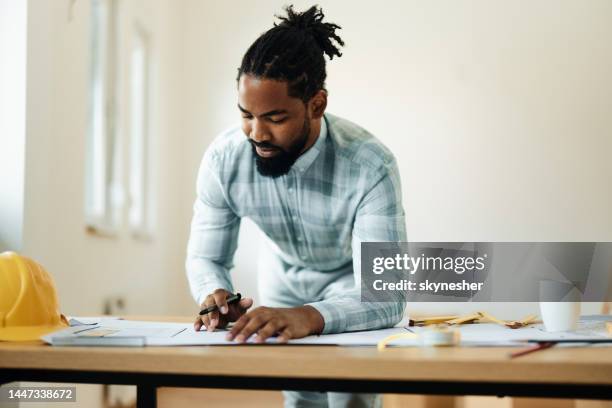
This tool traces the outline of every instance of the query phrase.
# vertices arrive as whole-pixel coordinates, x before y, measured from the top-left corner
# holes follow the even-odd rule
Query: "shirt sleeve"
[[[229,206],[220,181],[219,173],[222,169],[220,161],[210,147],[205,154],[200,166],[197,179],[197,195],[194,205],[194,210],[187,250],[186,268],[191,294],[197,303],[201,304],[207,295],[219,288],[233,292],[232,280],[229,272],[233,265],[233,260],[236,249],[240,224],[240,219]]]
[[[361,285],[361,242],[378,241],[393,242],[406,241],[405,215],[402,204],[400,176],[395,160],[391,160],[382,170],[377,177],[371,177],[372,183],[368,189],[357,210],[352,233],[352,254],[355,285],[352,289],[340,288],[325,300],[309,304],[320,312],[324,320],[324,334],[351,331],[368,330],[391,327],[398,323],[402,318],[406,304],[404,299],[401,295],[397,295],[397,300],[393,302],[362,302],[360,289]]]

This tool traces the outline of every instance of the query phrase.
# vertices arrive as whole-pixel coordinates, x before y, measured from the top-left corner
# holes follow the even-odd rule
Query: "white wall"
[[[612,3],[607,0],[477,1],[320,1],[328,19],[343,26],[344,56],[329,63],[329,111],[356,121],[373,132],[396,153],[402,175],[410,241],[612,240],[612,117],[609,112],[612,101]],[[0,137],[3,143],[0,152],[0,247],[19,248],[23,212],[23,252],[42,262],[55,277],[63,312],[78,314],[100,313],[104,297],[124,294],[130,313],[191,314],[195,306],[188,293],[183,264],[198,164],[207,145],[218,132],[237,121],[235,75],[242,55],[259,34],[268,29],[286,1],[122,0],[123,47],[130,46],[125,30],[136,16],[154,35],[154,108],[157,226],[152,242],[135,241],[123,229],[115,239],[86,234],[83,210],[89,67],[89,0],[27,1],[27,40],[16,23],[25,18],[26,2],[7,13],[6,0],[0,0]],[[256,294],[255,263],[258,233],[252,223],[244,222],[234,275],[237,288],[247,295]],[[512,318],[533,309],[533,304],[498,306],[497,311]],[[94,406],[99,396],[99,388],[80,389],[81,406]],[[436,310],[432,305],[411,305],[411,313]],[[127,130],[127,111],[123,110],[122,127]],[[294,1],[299,10],[313,3]]]
[[[23,201],[25,125],[26,63],[27,3],[13,0],[0,0],[0,186],[0,253],[8,250],[15,251],[21,250],[23,230]],[[7,408],[20,406],[16,403],[6,403],[0,405]]]
[[[584,2],[549,0],[534,2],[480,1],[388,1],[377,3],[333,0],[320,2],[328,20],[343,26],[340,34],[347,44],[343,57],[328,64],[329,111],[356,121],[374,133],[395,152],[400,165],[409,239],[415,241],[612,241],[612,117],[609,110],[612,105],[612,24],[612,3],[606,0]],[[253,40],[272,25],[274,14],[279,14],[285,1],[234,2],[207,2],[192,0],[186,2],[186,76],[191,80],[185,108],[192,149],[186,153],[184,178],[193,184],[200,156],[213,136],[239,118],[236,108],[235,75],[243,53]],[[241,232],[241,246],[237,252],[236,287],[253,292],[257,232],[250,223]],[[513,316],[533,310],[534,304],[495,307],[499,313]],[[431,305],[412,305],[412,311],[434,311]],[[297,9],[309,7],[313,2],[294,1]],[[193,187],[186,193],[193,199]]]
[[[88,234],[85,230],[84,207],[84,179],[88,110],[90,1],[32,1],[28,17],[28,48],[27,133],[25,198],[24,252],[38,260],[55,276],[63,312],[83,315],[101,312],[103,299],[111,295],[125,295],[130,313],[177,313],[173,295],[187,288],[184,278],[183,261],[189,215],[178,210],[181,195],[180,178],[182,148],[180,112],[180,93],[182,86],[180,68],[181,54],[179,34],[181,10],[165,0],[126,3],[121,16],[123,47],[130,48],[128,31],[134,15],[149,29],[153,37],[154,70],[155,76],[152,92],[154,99],[153,124],[156,149],[153,159],[156,163],[157,177],[156,182],[157,228],[151,241],[136,241],[123,228],[114,239]],[[127,111],[123,109],[120,116],[123,124],[122,138],[127,139]],[[127,107],[127,101],[122,98],[123,107]]]
[[[61,309],[66,314],[82,315],[101,314],[105,298],[118,295],[126,298],[128,314],[185,314],[176,299],[182,296],[189,301],[183,265],[190,213],[180,210],[183,194],[181,184],[181,155],[184,148],[180,111],[182,86],[181,10],[168,0],[140,0],[120,1],[120,20],[122,89],[129,89],[128,60],[132,25],[136,19],[152,35],[153,83],[150,91],[153,98],[152,127],[155,186],[156,228],[150,241],[134,240],[124,226],[113,239],[88,234],[85,229],[84,202],[86,143],[88,125],[90,33],[90,0],[59,0],[47,1],[31,0],[28,13],[27,118],[27,139],[25,159],[24,253],[41,262],[54,277],[59,294]],[[101,406],[102,388],[98,386],[78,385],[79,406]],[[129,124],[128,93],[121,93],[120,99],[121,140],[127,146]]]
[[[347,44],[343,57],[329,63],[330,111],[352,119],[371,130],[396,153],[402,174],[410,240],[609,240],[612,223],[611,160],[612,120],[607,113],[612,95],[612,81],[608,76],[612,63],[611,29],[607,23],[612,15],[612,4],[604,0],[578,4],[570,1],[506,2],[500,1],[385,2],[381,8],[366,2],[320,2],[329,20],[344,26],[341,34]],[[56,278],[63,309],[69,313],[99,313],[103,297],[116,294],[129,296],[128,307],[134,312],[190,314],[194,307],[187,290],[183,262],[198,164],[205,147],[217,133],[237,120],[235,84],[236,69],[246,48],[259,34],[269,28],[284,1],[222,2],[187,0],[179,4],[166,0],[121,2],[126,10],[151,25],[158,64],[155,99],[158,229],[152,242],[133,241],[124,231],[114,240],[85,234],[83,214],[85,142],[87,115],[89,1],[33,1],[28,20],[27,151],[26,155],[24,251],[46,265]],[[237,255],[236,286],[245,293],[255,294],[255,265],[257,234],[252,224],[245,222]],[[311,4],[301,1],[295,5],[300,10]]]

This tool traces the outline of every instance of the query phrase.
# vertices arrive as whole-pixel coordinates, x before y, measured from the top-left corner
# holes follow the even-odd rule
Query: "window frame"
[[[151,180],[151,176],[153,172],[152,159],[152,130],[151,121],[152,101],[151,97],[152,77],[152,37],[149,31],[138,21],[134,21],[131,28],[130,69],[130,90],[129,94],[130,104],[130,157],[128,189],[129,198],[128,219],[128,225],[131,235],[135,238],[143,240],[151,240],[153,235],[153,186]],[[136,68],[141,68],[139,90],[136,85]],[[138,67],[136,59],[138,50],[140,50],[142,58]],[[134,94],[139,91],[139,95]]]
[[[85,211],[86,231],[93,234],[112,237],[117,235],[121,224],[123,193],[121,178],[121,145],[119,137],[118,82],[119,65],[118,52],[118,13],[116,0],[91,0],[90,57],[89,102],[89,121],[87,139],[85,196]]]

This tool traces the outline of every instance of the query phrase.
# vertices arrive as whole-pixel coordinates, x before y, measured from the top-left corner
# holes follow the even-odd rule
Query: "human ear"
[[[327,104],[327,92],[321,89],[313,96],[309,102],[309,108],[312,119],[320,119],[323,115],[325,111]]]

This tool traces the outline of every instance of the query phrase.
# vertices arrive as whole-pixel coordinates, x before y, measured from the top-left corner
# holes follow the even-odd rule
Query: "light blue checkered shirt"
[[[242,216],[250,218],[264,233],[267,249],[259,254],[259,280],[260,296],[271,306],[310,304],[320,312],[324,319],[324,334],[389,327],[401,320],[405,304],[400,300],[394,303],[360,302],[360,243],[366,241],[406,241],[405,219],[401,199],[400,179],[394,156],[382,143],[364,129],[342,118],[326,113],[318,139],[313,146],[299,157],[287,175],[276,178],[266,177],[258,174],[251,146],[239,126],[224,132],[215,139],[205,153],[198,174],[196,199],[187,256],[186,266],[191,292],[199,305],[208,294],[218,288],[234,291],[230,274]]]

